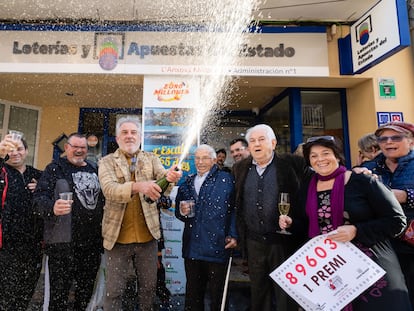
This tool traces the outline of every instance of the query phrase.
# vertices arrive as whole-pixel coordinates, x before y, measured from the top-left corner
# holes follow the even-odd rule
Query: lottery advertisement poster
[[[180,162],[183,175],[178,184],[182,182],[188,174],[196,172],[193,155],[199,139],[199,132],[194,135],[196,139],[192,142],[187,154],[182,159],[184,147],[193,115],[196,111],[196,106],[199,101],[200,93],[200,80],[195,78],[176,76],[144,76],[142,123],[142,149],[155,154],[159,157],[163,166],[167,169]],[[184,294],[186,281],[182,251],[182,241],[183,223],[175,217],[175,198],[177,187],[169,194],[173,204],[167,209],[162,209],[160,213],[161,226],[163,231],[165,248],[162,252],[165,271],[166,285],[172,294]]]
[[[271,278],[288,294],[299,304],[306,310],[318,310],[329,311],[340,310],[357,297],[385,274],[384,270],[350,242],[346,243],[336,242],[328,238],[328,235],[320,235],[310,240],[287,260],[270,274]]]
[[[182,235],[184,224],[175,217],[175,199],[178,188],[176,185],[169,194],[173,204],[167,209],[161,209],[160,214],[161,225],[163,229],[164,239],[164,245],[165,247],[162,251],[163,259],[163,263],[165,270],[165,282],[167,287],[173,295],[178,294],[185,294],[185,289],[186,281],[184,265],[182,254]]]
[[[196,112],[196,108],[200,95],[200,83],[199,79],[189,77],[171,76],[146,76],[144,79],[143,102],[143,131],[142,146],[143,150],[152,152],[159,156],[164,167],[168,168],[179,163],[184,149],[185,142],[190,130],[190,126],[193,116]],[[199,133],[197,133],[194,140],[191,145],[188,153],[180,162],[184,177],[189,174],[195,172],[194,162],[192,157],[199,140]]]

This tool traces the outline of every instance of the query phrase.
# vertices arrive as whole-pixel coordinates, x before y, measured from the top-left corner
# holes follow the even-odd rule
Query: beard
[[[126,143],[128,144],[123,144],[125,145],[121,147],[121,151],[122,150],[127,153],[131,155],[136,153],[139,150],[140,144],[134,143]]]
[[[73,165],[78,166],[83,166],[85,163],[85,158],[87,157],[81,156],[83,157],[76,156],[67,160],[73,164]]]

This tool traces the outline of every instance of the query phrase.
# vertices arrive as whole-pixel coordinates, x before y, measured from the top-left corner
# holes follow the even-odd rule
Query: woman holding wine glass
[[[395,253],[390,243],[390,239],[400,234],[406,225],[406,219],[400,205],[391,191],[373,177],[348,171],[343,165],[344,161],[341,150],[333,136],[310,137],[303,147],[305,161],[311,166],[315,173],[308,181],[304,182],[299,197],[300,201],[298,207],[292,211],[292,216],[280,215],[279,220],[279,226],[283,229],[290,228],[289,231],[297,235],[305,235],[309,238],[322,234],[328,233],[331,239],[340,242],[352,242],[388,273],[344,309],[349,310],[412,310],[403,276]]]

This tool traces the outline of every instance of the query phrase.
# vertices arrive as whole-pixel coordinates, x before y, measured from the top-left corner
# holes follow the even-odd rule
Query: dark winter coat
[[[383,184],[372,178],[363,174],[352,173],[344,191],[344,217],[348,223],[357,227],[356,237],[351,241],[360,249],[387,272],[385,276],[378,281],[352,302],[353,310],[411,310],[404,278],[399,265],[397,257],[391,245],[390,240],[402,232],[406,224],[406,219],[400,205],[393,194]],[[306,206],[308,183],[306,182],[299,193],[299,208],[295,212],[291,229],[294,235],[302,234],[308,237],[308,218],[306,214]]]
[[[275,185],[275,191],[272,195],[277,197],[279,192],[286,192],[290,194],[291,202],[291,209],[296,208],[297,193],[303,178],[310,175],[312,171],[307,167],[303,158],[295,155],[287,154],[280,155],[275,153],[273,160],[270,165],[276,165],[276,175],[277,185]],[[242,247],[245,252],[245,240],[250,237],[244,219],[243,202],[244,198],[250,194],[245,192],[244,187],[249,170],[256,169],[256,167],[252,162],[252,157],[249,157],[233,165],[233,172],[235,179],[236,200],[237,222],[239,235],[241,236]],[[289,244],[293,248],[301,241],[293,241],[291,236],[277,234],[276,231],[280,230],[278,223],[278,215],[277,206],[275,206],[275,212],[274,227],[272,231],[263,236],[263,243],[271,235],[273,242]],[[260,228],[257,228],[257,232],[261,232]],[[257,191],[257,189],[251,189],[251,191]]]
[[[94,163],[87,161],[87,165],[79,167],[72,165],[65,157],[52,162],[47,166],[38,183],[34,196],[37,211],[44,220],[44,237],[46,244],[69,242],[79,243],[102,246],[101,228],[104,200],[99,184],[97,173],[97,168]],[[57,198],[55,193],[55,189],[57,181],[62,179],[67,181],[71,192],[73,192],[72,212],[66,216],[56,216],[53,211],[53,207]]]
[[[0,169],[3,168],[0,178],[0,194],[4,200],[4,208],[0,208],[0,216],[2,224],[3,236],[3,249],[13,249],[33,254],[40,252],[41,234],[43,229],[41,219],[36,217],[33,206],[33,196],[32,191],[27,188],[27,184],[33,179],[40,180],[41,171],[27,165],[23,174],[9,165],[5,164],[4,159],[0,159]],[[7,184],[6,194],[3,193]]]
[[[234,197],[234,181],[232,175],[219,169],[215,164],[208,174],[197,195],[194,186],[194,180],[197,175],[189,175],[183,184],[179,187],[176,199],[176,206],[175,213],[176,217],[185,223],[182,252],[183,258],[201,260],[210,262],[223,263],[227,262],[230,252],[224,248],[225,244],[225,237],[230,236],[237,239],[238,237],[235,224]],[[180,215],[179,208],[179,202],[183,200],[191,200],[195,200],[195,217],[190,218]]]
[[[414,149],[405,156],[398,159],[398,168],[392,173],[385,164],[386,157],[381,153],[374,159],[372,161],[364,162],[363,166],[371,170],[373,174],[376,174],[382,177],[382,182],[386,185],[393,189],[408,190],[414,191]],[[395,239],[393,242],[397,252],[414,254],[414,248],[402,241]],[[408,222],[414,219],[414,207],[402,202],[401,206],[407,218]]]

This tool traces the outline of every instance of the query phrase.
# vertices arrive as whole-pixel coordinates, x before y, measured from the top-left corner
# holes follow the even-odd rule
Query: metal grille
[[[304,104],[302,107],[302,117],[303,127],[316,128],[324,128],[323,106],[322,104]]]

